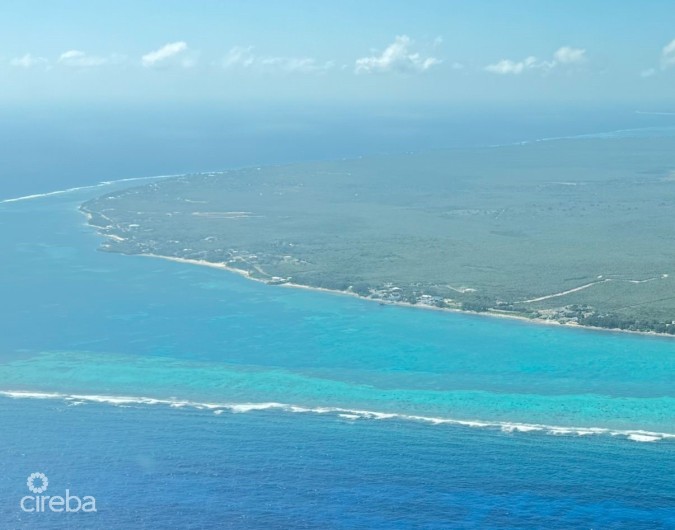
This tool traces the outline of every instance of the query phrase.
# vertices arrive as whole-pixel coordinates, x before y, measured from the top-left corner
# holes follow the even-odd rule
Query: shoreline
[[[271,283],[265,280],[251,276],[249,271],[234,268],[225,264],[196,259],[184,258],[147,253],[139,254],[126,254],[130,256],[139,256],[166,260],[186,264],[201,266],[218,269],[237,274],[249,280],[258,282],[268,286],[275,286],[323,292],[336,295],[350,296],[364,301],[375,302],[381,305],[428,310],[465,315],[515,320],[524,323],[600,332],[619,333],[645,336],[655,338],[662,338],[675,339],[675,335],[650,331],[627,330],[616,328],[608,328],[571,323],[562,323],[554,320],[533,318],[517,315],[512,315],[490,311],[481,312],[464,310],[455,308],[445,308],[422,304],[413,304],[406,302],[383,301],[379,299],[366,297],[353,292],[317,287],[289,282],[279,283]]]

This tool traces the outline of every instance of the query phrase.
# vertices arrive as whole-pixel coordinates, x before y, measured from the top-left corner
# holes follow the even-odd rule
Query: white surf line
[[[642,280],[632,280],[612,278],[607,278],[594,282],[589,283],[569,290],[540,297],[521,301],[520,303],[532,303],[563,296],[586,289],[595,285],[607,282],[626,282],[634,284],[638,284],[650,282],[659,279],[658,277],[653,277]],[[661,279],[665,279],[669,276],[666,274],[661,276]]]
[[[328,415],[351,421],[362,420],[399,420],[420,422],[435,425],[457,425],[466,427],[498,429],[505,433],[516,433],[539,432],[547,435],[570,436],[603,435],[624,437],[629,440],[639,442],[653,442],[667,440],[675,440],[675,434],[671,433],[648,431],[640,429],[627,429],[623,430],[597,427],[574,427],[499,421],[466,420],[354,409],[339,407],[314,407],[275,402],[209,403],[172,398],[166,399],[145,397],[77,394],[67,394],[52,392],[22,391],[0,390],[0,396],[15,399],[53,399],[66,401],[71,405],[81,405],[87,403],[95,403],[126,407],[136,405],[162,405],[174,408],[183,408],[187,407],[199,410],[209,410],[218,416],[224,412],[245,413],[256,411],[274,410],[291,413],[306,413]]]
[[[675,112],[661,111],[644,111],[636,110],[634,114],[647,115],[669,116],[675,116]]]
[[[565,140],[603,139],[609,138],[613,138],[613,135],[618,135],[643,131],[657,130],[661,130],[665,127],[633,127],[635,128],[613,129],[613,130],[562,136],[544,137],[505,143],[501,144],[489,144],[484,147],[495,148],[517,146],[521,146],[546,142]],[[668,113],[652,113],[654,114],[671,115]],[[645,112],[641,114],[653,114]],[[480,148],[484,146],[476,146]],[[638,110],[636,113],[640,113]],[[667,128],[671,128],[669,125]]]
[[[59,190],[40,194],[36,194],[1,200],[0,204],[5,203],[10,203],[15,202],[35,199],[40,198],[69,193],[81,190],[97,188],[109,184],[107,183],[97,183],[99,184],[71,188],[63,190]]]
[[[0,199],[0,204],[6,203],[10,203],[41,198],[57,195],[65,194],[83,190],[113,185],[118,183],[167,178],[183,176],[185,174],[176,174],[174,175],[165,175],[142,177],[138,177],[128,178],[110,181],[102,181],[96,184],[70,188],[62,190],[58,190],[39,194],[35,194],[1,200]]]

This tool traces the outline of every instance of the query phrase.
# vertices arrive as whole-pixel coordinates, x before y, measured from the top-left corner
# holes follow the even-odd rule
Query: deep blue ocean
[[[144,181],[95,185],[101,181],[269,163],[517,141],[640,127],[644,135],[668,125],[662,116],[609,112],[589,118],[538,114],[519,119],[502,116],[480,118],[405,116],[320,118],[306,110],[296,128],[257,116],[239,135],[228,124],[196,114],[141,127],[142,116],[105,125],[76,116],[59,136],[55,119],[34,138],[34,152],[18,141],[35,129],[30,119],[1,130],[18,144],[7,151],[0,199],[84,186],[79,190],[0,204],[3,255],[0,274],[0,528],[675,528],[675,339],[534,325],[507,320],[380,305],[351,297],[256,283],[223,271],[143,257],[97,252],[100,241],[77,208],[87,198]],[[20,507],[24,496],[63,496],[95,497],[96,513],[26,512]],[[26,485],[31,472],[48,476],[47,490],[35,495]],[[103,136],[75,133],[86,122]]]

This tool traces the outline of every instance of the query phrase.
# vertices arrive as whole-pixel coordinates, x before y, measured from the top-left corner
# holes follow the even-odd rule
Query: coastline
[[[576,323],[563,323],[549,319],[530,318],[519,315],[512,315],[494,311],[469,311],[456,308],[446,308],[423,304],[415,304],[399,301],[384,301],[379,299],[362,296],[354,292],[331,289],[289,282],[279,283],[272,283],[263,279],[251,276],[249,271],[235,268],[222,263],[210,262],[211,261],[160,255],[149,253],[127,254],[132,255],[166,260],[186,264],[208,267],[235,273],[247,279],[267,285],[323,292],[334,295],[351,296],[362,300],[389,306],[395,306],[477,316],[515,320],[526,323],[592,331],[598,332],[623,333],[658,338],[664,338],[675,339],[675,335],[650,331],[642,331],[584,325]]]

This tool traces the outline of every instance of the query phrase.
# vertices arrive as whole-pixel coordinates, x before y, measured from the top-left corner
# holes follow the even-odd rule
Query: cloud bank
[[[666,69],[675,66],[675,39],[674,39],[662,49],[661,56],[661,65],[662,69]]]
[[[355,61],[355,66],[354,71],[358,74],[389,73],[389,72],[406,73],[417,73],[424,72],[436,65],[441,64],[441,60],[431,56],[427,57],[423,57],[420,53],[411,51],[413,41],[406,35],[396,36],[394,41],[379,55],[368,56],[360,58]]]
[[[168,43],[156,50],[149,52],[141,57],[141,62],[144,67],[152,67],[164,64],[182,54],[189,49],[185,41],[178,41],[176,42]],[[183,62],[183,66],[189,66],[190,62]]]
[[[527,70],[546,68],[546,64],[538,61],[533,55],[521,61],[516,61],[505,59],[493,64],[487,65],[484,70],[493,73],[503,75],[510,75],[508,74],[518,75]]]
[[[554,54],[554,61],[558,64],[577,64],[582,63],[586,61],[586,50],[579,48],[574,48],[567,46],[565,46],[558,49]]]
[[[71,67],[82,68],[101,66],[107,63],[109,59],[102,57],[89,55],[82,51],[78,50],[70,50],[61,54],[58,59],[57,62],[62,65]]]
[[[587,61],[585,49],[564,46],[555,51],[551,60],[538,60],[535,56],[530,56],[520,61],[516,61],[508,59],[504,59],[496,63],[487,65],[484,70],[491,73],[502,75],[519,75],[525,72],[535,70],[546,72],[562,66],[578,65]]]
[[[315,58],[305,57],[263,56],[256,54],[253,46],[235,46],[229,50],[222,62],[223,68],[238,68],[249,69],[261,72],[307,73],[319,73],[331,69],[335,64],[331,61],[320,63]]]
[[[40,57],[36,57],[29,53],[27,53],[21,57],[14,58],[10,60],[9,64],[12,66],[27,69],[42,65],[46,65],[48,62],[46,58]]]

